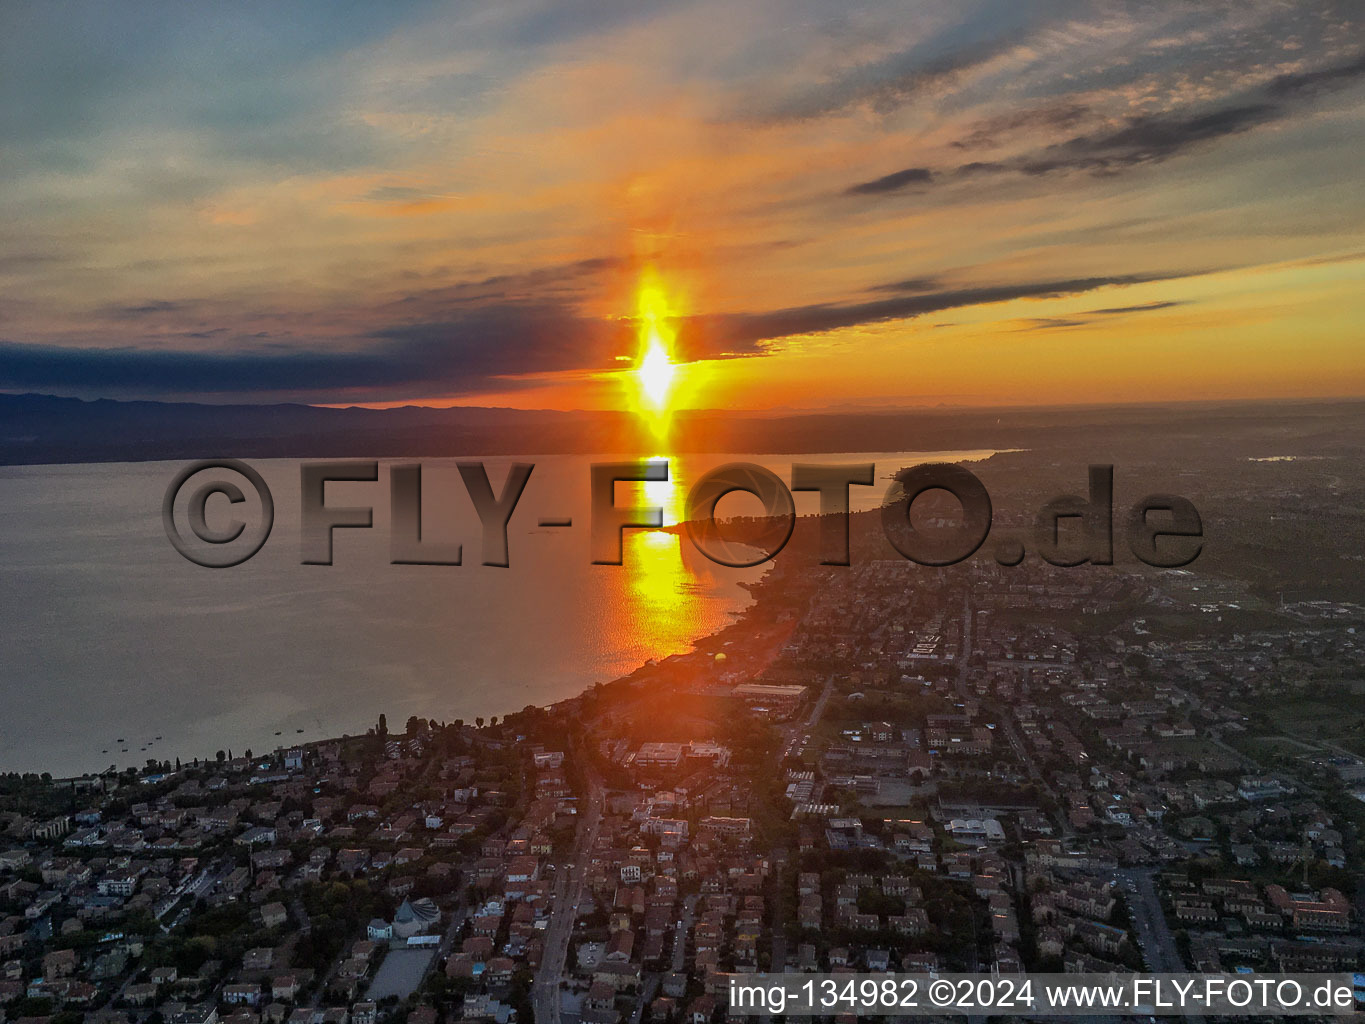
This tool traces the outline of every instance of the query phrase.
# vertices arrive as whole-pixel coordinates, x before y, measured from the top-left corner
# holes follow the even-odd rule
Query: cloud
[[[1049,174],[1055,171],[1079,169],[1106,172],[1140,164],[1165,160],[1193,146],[1240,133],[1275,119],[1281,112],[1271,104],[1261,103],[1228,108],[1205,113],[1173,116],[1157,115],[1133,117],[1120,130],[1095,136],[1078,136],[1062,144],[1049,147],[1039,156],[1018,160],[1007,166],[1029,175]]]
[[[187,304],[179,301],[163,300],[151,300],[140,304],[117,306],[106,309],[108,315],[118,318],[135,318],[182,312],[188,308]]]
[[[70,263],[71,257],[67,253],[55,251],[36,251],[32,249],[10,253],[0,254],[0,274],[18,274],[27,271]]]
[[[1273,104],[1261,103],[1223,109],[1205,113],[1178,115],[1146,115],[1129,118],[1122,128],[1109,132],[1077,136],[1026,155],[992,161],[970,161],[939,175],[925,167],[910,168],[849,186],[844,193],[851,196],[875,196],[906,192],[912,185],[926,185],[935,181],[1012,173],[1035,177],[1063,172],[1086,171],[1097,174],[1111,174],[1137,165],[1165,161],[1192,147],[1246,131],[1275,119],[1281,113]]]
[[[905,192],[913,186],[987,175],[1015,174],[1036,177],[1077,171],[1109,176],[1140,165],[1160,163],[1194,149],[1297,115],[1301,102],[1354,84],[1365,76],[1365,56],[1314,70],[1281,75],[1223,105],[1128,116],[1118,128],[1077,135],[1064,141],[1012,157],[963,163],[942,173],[926,167],[912,167],[851,185],[844,194],[854,196],[881,196]],[[967,136],[952,143],[958,149],[993,143],[997,129],[1028,123],[1046,123],[1049,116],[1056,117],[1055,124],[1066,125],[1083,116],[1083,108],[1064,104],[1052,112],[1033,112],[976,125]]]
[[[0,388],[131,395],[360,394],[377,399],[420,393],[459,393],[487,384],[491,379],[535,368],[543,372],[606,364],[606,352],[626,338],[621,324],[583,319],[560,307],[519,305],[485,307],[448,321],[412,323],[376,332],[360,347],[345,350],[313,348],[196,351],[132,348],[93,348],[0,342]]]
[[[879,113],[886,113],[943,84],[954,81],[967,72],[984,64],[1014,45],[1012,41],[1002,40],[984,45],[924,62],[917,49],[851,70],[778,106],[771,114],[773,120],[799,120],[819,118],[843,112],[852,107],[866,106]]]
[[[1365,53],[1352,60],[1332,66],[1312,71],[1287,73],[1273,79],[1266,87],[1266,94],[1273,97],[1291,97],[1316,94],[1347,86],[1365,76]]]
[[[378,202],[410,202],[430,197],[428,191],[418,188],[407,186],[386,185],[374,187],[362,197],[367,201]]]
[[[874,195],[882,193],[901,191],[914,184],[930,184],[935,176],[929,168],[915,167],[895,172],[882,177],[851,186],[847,191],[850,195]]]
[[[930,291],[940,287],[940,283],[936,278],[917,277],[872,286],[866,291],[878,292],[919,293]]]
[[[1070,129],[1081,123],[1092,110],[1088,105],[1072,100],[1064,100],[1039,107],[1017,110],[979,120],[968,126],[967,133],[950,144],[956,149],[973,150],[997,146],[1005,137],[1025,129]]]
[[[849,186],[844,194],[854,196],[875,196],[906,192],[912,185],[922,185],[944,180],[1013,173],[1033,177],[1080,171],[1103,175],[1116,173],[1139,165],[1165,161],[1193,147],[1247,131],[1283,116],[1281,109],[1270,103],[1258,103],[1200,113],[1171,115],[1146,115],[1129,118],[1120,129],[1091,135],[1081,135],[1022,156],[992,161],[970,161],[940,175],[925,167],[910,168]]]
[[[1103,316],[1122,315],[1135,313],[1155,311],[1183,305],[1184,301],[1172,300],[1170,301],[1157,301],[1135,305],[1103,308],[1085,311],[1078,315],[1085,316]]]
[[[838,70],[822,81],[799,88],[769,109],[764,118],[775,122],[809,120],[837,115],[859,108],[885,115],[924,97],[941,93],[1014,52],[1026,52],[1027,41],[1048,26],[1050,19],[1082,5],[1056,0],[1031,5],[1005,0],[986,0],[974,9],[958,13],[958,19],[916,36],[914,43],[881,57]]]
[[[1021,325],[1015,329],[1020,331],[1056,329],[1090,325],[1108,318],[1156,311],[1184,305],[1183,300],[1171,300],[1167,301],[1156,301],[1133,305],[1101,308],[1082,311],[1065,317],[1047,317],[1027,318],[1017,322]]]
[[[0,389],[135,395],[310,395],[322,400],[346,396],[361,400],[384,400],[416,394],[464,394],[490,386],[513,387],[521,375],[618,368],[615,356],[635,350],[634,325],[628,320],[586,318],[567,306],[546,302],[485,305],[467,308],[445,320],[420,320],[372,332],[357,349],[175,351],[166,349],[94,348],[0,342]],[[785,338],[916,317],[928,313],[1026,298],[1047,298],[1151,281],[1174,275],[1119,275],[947,289],[853,304],[813,304],[769,311],[686,318],[680,325],[678,358],[689,360],[766,355],[772,343]],[[914,282],[899,282],[877,287],[897,289]]]
[[[679,334],[711,357],[754,354],[765,350],[765,344],[785,338],[831,331],[874,323],[909,319],[934,312],[1028,298],[1049,298],[1093,291],[1104,287],[1130,285],[1188,275],[1181,273],[1147,275],[1119,275],[1016,283],[943,290],[854,304],[815,304],[759,313],[693,318]],[[688,357],[698,359],[695,349]]]
[[[1332,120],[1305,116],[1365,77],[1358,11],[1346,0],[1269,4],[978,0],[935,8],[884,0],[834,8],[810,0],[642,5],[625,0],[510,0],[493,10],[398,3],[349,7],[304,0],[279,16],[251,8],[150,5],[141,11],[18,0],[0,7],[0,213],[8,225],[0,278],[0,380],[51,390],[408,398],[513,386],[506,379],[614,368],[636,349],[630,322],[587,314],[628,307],[626,278],[648,247],[676,272],[678,291],[701,312],[682,332],[688,358],[769,355],[789,337],[931,314],[977,303],[1086,291],[1138,279],[1093,275],[1200,263],[1271,262],[1357,248],[1363,205],[1347,184],[1361,157],[1359,94],[1337,102]],[[1135,315],[1164,305],[1128,306],[1072,312],[1106,298],[1047,305],[1064,320]],[[1031,267],[1032,282],[1002,284],[972,267]],[[1159,174],[1158,169],[1200,153],[1199,175]],[[1102,179],[1145,167],[1120,189]],[[570,382],[559,393],[568,404],[588,389]],[[907,362],[919,357],[910,331],[901,336]]]
[[[1088,325],[1089,321],[1084,319],[1068,318],[1029,318],[1020,322],[1023,325],[1014,329],[1020,331],[1057,329]]]

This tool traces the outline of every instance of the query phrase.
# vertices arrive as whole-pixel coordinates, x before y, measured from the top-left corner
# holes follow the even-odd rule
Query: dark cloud
[[[261,394],[349,394],[360,388],[377,398],[472,390],[508,375],[612,366],[614,355],[634,352],[635,343],[629,322],[583,318],[574,309],[585,282],[624,263],[616,257],[594,257],[517,272],[484,276],[407,294],[386,303],[347,310],[343,319],[379,328],[356,327],[332,349],[306,349],[310,314],[241,312],[224,318],[202,302],[152,299],[134,304],[106,307],[101,311],[119,335],[150,321],[165,344],[177,339],[212,343],[213,349],[84,348],[0,342],[0,388],[126,395]],[[281,334],[259,330],[262,319],[275,323]]]
[[[1110,174],[1139,165],[1164,161],[1192,147],[1245,131],[1274,119],[1280,111],[1268,102],[1188,115],[1148,115],[1131,118],[1119,129],[1106,133],[1079,136],[1023,156],[994,161],[973,161],[960,165],[937,178],[943,180],[1012,173],[1035,177],[1062,172],[1086,171],[1097,174]],[[927,184],[937,179],[932,170],[916,167],[859,183],[844,190],[847,195],[887,195],[906,191],[911,184]]]
[[[1365,250],[1361,250],[1306,259],[1299,261],[1300,265],[1306,266],[1317,265],[1326,265],[1344,262],[1353,262],[1365,259]]]
[[[970,126],[966,135],[952,143],[953,148],[970,150],[994,147],[1004,138],[1018,131],[1035,128],[1061,130],[1071,129],[1080,124],[1091,110],[1087,105],[1072,101],[1062,101],[1053,104],[1010,112],[1000,115],[979,120]]]
[[[512,284],[523,286],[538,285],[593,276],[599,273],[622,266],[626,261],[615,257],[594,257],[513,274],[503,274],[490,276],[477,283],[481,287]]]
[[[208,394],[307,395],[319,399],[383,400],[423,394],[466,393],[491,386],[512,387],[518,374],[615,368],[615,356],[635,351],[634,328],[630,321],[585,318],[568,306],[546,302],[487,305],[465,308],[445,320],[415,320],[371,333],[351,349],[178,351],[128,348],[79,348],[0,341],[0,389],[152,396]],[[966,306],[1083,293],[1109,286],[1134,284],[1178,275],[1120,275],[939,290],[853,304],[816,304],[762,312],[689,318],[679,325],[679,357],[687,360],[764,354],[770,343],[783,338],[903,319]],[[899,289],[910,281],[877,287]]]
[[[523,271],[495,274],[410,293],[377,309],[375,314],[387,318],[400,317],[406,319],[416,316],[436,320],[448,315],[465,315],[469,306],[489,303],[508,303],[519,301],[535,304],[547,301],[563,304],[582,292],[599,275],[626,265],[627,260],[615,257],[592,257],[566,263],[531,268]]]
[[[1085,326],[1110,317],[1155,311],[1183,305],[1184,301],[1173,300],[1169,301],[1155,301],[1147,303],[1125,306],[1100,308],[1082,311],[1066,317],[1048,317],[1030,318],[1020,321],[1021,326],[1016,330],[1042,330]]]
[[[1222,106],[1128,117],[1119,128],[1080,135],[1021,155],[989,161],[972,161],[940,173],[926,167],[914,167],[855,184],[845,190],[845,195],[876,196],[904,192],[912,186],[987,175],[1018,174],[1034,177],[1071,172],[1087,172],[1099,175],[1115,174],[1137,166],[1163,162],[1193,149],[1297,115],[1300,102],[1355,83],[1365,77],[1365,55],[1333,66],[1280,76]],[[1050,116],[1044,111],[1007,116],[998,122],[984,122],[954,144],[958,149],[989,144],[994,138],[991,127],[1015,127],[1031,118]],[[1062,106],[1053,114],[1061,125],[1073,115],[1079,119],[1084,110]]]
[[[940,282],[933,278],[910,278],[898,281],[871,286],[868,291],[877,292],[918,293],[926,292],[940,287]]]
[[[1259,103],[1226,108],[1205,113],[1177,115],[1150,115],[1131,118],[1119,130],[1092,136],[1077,136],[1066,142],[1048,147],[1037,156],[1020,159],[1005,165],[1028,175],[1050,174],[1055,171],[1080,169],[1104,173],[1140,164],[1163,161],[1187,149],[1213,140],[1240,133],[1275,119],[1281,113],[1273,104]]]
[[[30,269],[72,262],[72,258],[69,254],[52,251],[45,252],[28,250],[0,255],[0,274],[18,274]]]
[[[901,191],[912,185],[932,183],[934,177],[933,172],[927,168],[915,167],[895,172],[882,177],[854,185],[847,190],[850,195],[874,195],[884,193]]]
[[[1143,304],[1117,307],[1109,307],[1085,311],[1079,315],[1088,316],[1098,316],[1119,315],[1154,311],[1184,305],[1182,301],[1171,300],[1173,301],[1156,301]]]
[[[1083,319],[1061,318],[1029,318],[1021,322],[1021,326],[1015,329],[1020,331],[1035,330],[1060,329],[1087,325],[1090,321]]]
[[[824,332],[867,324],[909,319],[929,313],[970,306],[1030,298],[1046,298],[1087,292],[1109,286],[1135,284],[1185,275],[1181,274],[1121,275],[974,287],[913,294],[856,304],[816,304],[760,313],[698,318],[689,321],[679,335],[696,347],[687,357],[753,354],[764,350],[765,344],[787,337]]]
[[[449,321],[412,323],[377,332],[352,349],[268,349],[197,351],[125,348],[85,348],[0,342],[0,389],[142,395],[253,394],[349,395],[359,391],[376,398],[471,390],[499,376],[529,370],[548,371],[607,365],[610,351],[626,341],[624,325],[583,319],[558,306],[486,306]]]
[[[1318,70],[1284,74],[1272,80],[1267,86],[1265,92],[1272,97],[1290,97],[1315,94],[1346,86],[1365,76],[1365,53],[1350,61]]]
[[[140,304],[111,307],[105,310],[108,315],[118,318],[134,318],[181,312],[188,308],[186,304],[178,301],[160,300],[152,300]]]

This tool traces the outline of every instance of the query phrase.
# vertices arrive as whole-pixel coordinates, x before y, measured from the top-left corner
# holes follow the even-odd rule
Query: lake
[[[169,544],[161,520],[161,497],[182,463],[131,463],[0,468],[0,709],[0,769],[68,775],[173,758],[213,757],[218,749],[265,751],[302,741],[365,731],[383,712],[396,730],[411,716],[469,720],[554,702],[631,671],[647,660],[687,651],[697,639],[722,627],[751,600],[741,584],[759,579],[765,568],[731,569],[711,564],[676,534],[628,532],[622,566],[591,565],[589,550],[589,465],[612,457],[532,456],[484,460],[495,493],[513,460],[536,464],[508,527],[510,568],[479,565],[481,531],[453,459],[423,460],[423,538],[464,543],[463,566],[389,565],[388,464],[404,460],[381,460],[378,482],[328,484],[327,505],[372,505],[375,528],[336,530],[333,566],[300,564],[298,462],[252,459],[274,495],[276,525],[257,556],[231,569],[209,570],[185,560]],[[893,472],[916,461],[976,461],[993,452],[823,454],[814,456],[692,455],[671,458],[669,482],[618,486],[618,504],[659,504],[676,523],[689,482],[724,461],[760,462],[787,480],[792,462],[877,463],[878,486],[852,488],[854,509],[877,507]],[[741,495],[726,499],[725,515],[759,510]],[[573,516],[572,528],[541,528],[539,517]],[[796,494],[800,514],[817,512],[817,494]],[[208,511],[227,519],[226,499]]]

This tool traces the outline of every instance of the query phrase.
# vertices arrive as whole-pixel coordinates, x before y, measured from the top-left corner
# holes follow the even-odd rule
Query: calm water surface
[[[424,535],[464,543],[464,566],[396,566],[388,564],[388,462],[376,483],[328,484],[328,505],[372,505],[374,530],[336,530],[333,566],[300,565],[297,461],[255,460],[275,496],[276,519],[269,542],[252,560],[231,569],[208,570],[184,560],[167,542],[160,519],[161,498],[181,462],[0,468],[0,768],[63,775],[178,757],[212,757],[218,749],[265,751],[291,742],[364,731],[382,711],[397,729],[410,715],[469,720],[563,699],[659,657],[688,650],[697,639],[721,627],[750,600],[740,584],[760,578],[764,568],[726,569],[696,556],[677,535],[629,532],[622,567],[590,565],[588,485],[591,456],[525,457],[536,466],[509,526],[510,569],[479,566],[481,533],[453,460],[423,460]],[[618,504],[643,496],[677,522],[688,483],[722,461],[759,461],[787,479],[792,462],[876,462],[880,479],[915,461],[983,459],[990,451],[799,456],[687,456],[670,459],[670,482],[619,486]],[[853,488],[854,508],[877,506],[885,487]],[[513,459],[485,459],[495,492]],[[571,529],[541,529],[537,519],[572,515]],[[818,497],[796,494],[799,512],[816,512]]]

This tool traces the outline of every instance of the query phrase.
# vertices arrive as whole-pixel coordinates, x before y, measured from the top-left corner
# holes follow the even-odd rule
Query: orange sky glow
[[[14,91],[0,196],[8,227],[0,249],[0,390],[173,400],[616,409],[640,405],[643,321],[668,335],[667,410],[1049,404],[1365,394],[1365,197],[1358,185],[1365,135],[1365,52],[1359,16],[1330,3],[1155,9],[1148,17],[1100,4],[857,5],[695,2],[648,10],[610,4],[571,15],[519,0],[477,11],[398,5],[338,19],[303,5],[266,38],[241,14],[188,7],[154,23],[122,25],[119,59],[98,48],[111,28],[90,17],[74,32],[36,7],[25,17],[26,51],[6,52]]]

